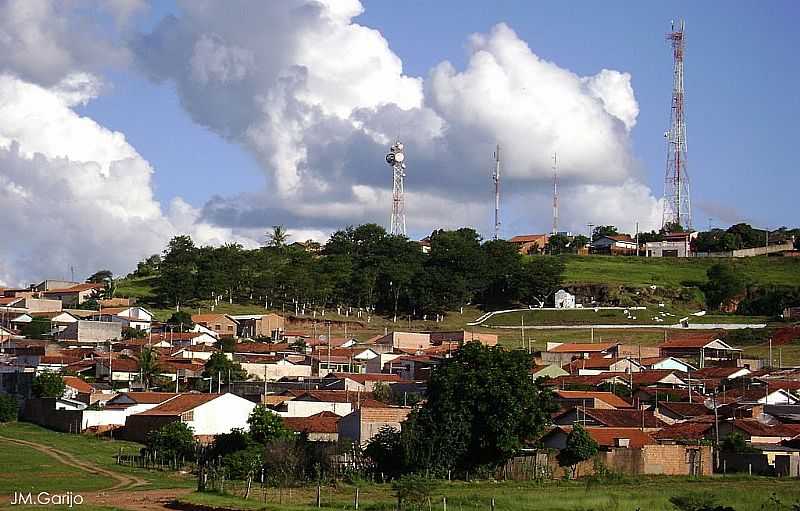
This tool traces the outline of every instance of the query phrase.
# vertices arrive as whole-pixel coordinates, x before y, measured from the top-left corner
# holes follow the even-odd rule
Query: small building
[[[563,364],[568,363],[575,358],[604,357],[612,357],[616,352],[616,347],[620,344],[617,342],[593,343],[570,343],[548,342],[546,346],[546,351],[541,354],[543,362],[548,363],[559,363]]]
[[[455,331],[437,331],[423,332],[429,334],[431,344],[438,345],[446,343],[452,343],[463,344],[467,342],[475,341],[487,346],[496,346],[498,342],[498,335],[489,333],[477,332],[461,330]]]
[[[572,309],[576,308],[576,296],[562,289],[557,291],[556,292],[554,297],[555,301],[555,308],[560,309]]]
[[[213,331],[217,336],[222,337],[233,338],[237,337],[239,325],[238,321],[231,316],[226,314],[206,313],[192,315],[191,319],[195,324],[200,325]]]
[[[42,293],[43,297],[49,299],[62,302],[63,307],[77,307],[82,303],[96,296],[99,292],[105,288],[105,285],[93,283],[84,283],[70,286],[64,288],[48,290]]]
[[[298,434],[306,434],[309,441],[326,442],[337,442],[339,437],[338,432],[338,424],[341,418],[340,416],[328,411],[324,411],[308,417],[282,417],[285,428]]]
[[[589,435],[598,445],[602,449],[606,450],[612,448],[640,448],[646,445],[655,445],[657,442],[650,434],[634,427],[630,428],[622,427],[618,428],[598,427],[588,427],[584,429]],[[570,426],[558,426],[553,429],[542,437],[541,442],[545,448],[558,449],[562,449],[566,448],[566,439],[572,429]]]
[[[295,356],[282,354],[280,355],[261,355],[235,354],[234,358],[248,374],[248,377],[254,377],[266,381],[278,380],[285,377],[303,377],[307,378],[312,376],[312,366],[304,361],[306,357],[301,355]]]
[[[329,373],[325,378],[327,389],[336,390],[345,390],[359,392],[372,392],[378,383],[387,385],[391,383],[396,383],[402,381],[399,376],[395,374],[375,373]]]
[[[154,317],[152,313],[143,307],[135,306],[133,307],[124,307],[104,308],[92,315],[92,319],[98,321],[107,321],[119,323],[125,328],[131,328],[144,331],[149,332],[151,328],[151,323]]]
[[[541,253],[545,248],[549,239],[549,234],[531,234],[529,235],[521,235],[512,237],[509,242],[515,246],[520,254],[526,255],[531,254]]]
[[[55,334],[56,339],[60,341],[74,342],[81,344],[102,344],[107,342],[121,339],[122,335],[122,324],[109,321],[99,321],[79,320],[74,322],[67,324],[64,329]]]
[[[692,240],[696,239],[699,234],[695,231],[691,232],[671,233],[665,234],[662,241],[646,242],[645,249],[647,257],[691,257],[691,246]]]
[[[598,409],[609,409],[632,408],[631,404],[620,397],[610,392],[581,391],[559,390],[555,390],[555,402],[564,408],[581,406],[585,408]]]
[[[423,350],[431,347],[431,335],[428,333],[400,332],[391,332],[376,340],[374,344],[391,349],[416,350]]]
[[[273,313],[268,314],[242,315],[236,315],[230,316],[239,323],[239,330],[238,334],[240,337],[253,339],[260,338],[269,338],[275,340],[280,340],[285,329],[286,320],[283,316]]]
[[[699,367],[704,369],[706,360],[712,360],[717,361],[734,359],[741,353],[741,349],[733,348],[720,339],[712,338],[702,336],[688,336],[669,340],[659,345],[661,355],[666,357],[687,358],[699,361]]]
[[[641,371],[641,367],[634,359],[628,358],[604,357],[590,357],[572,360],[562,368],[571,374],[584,375],[597,375],[603,373],[635,373]]]
[[[233,428],[247,428],[247,419],[257,404],[231,393],[218,394],[184,393],[150,409],[127,417],[125,428],[125,439],[142,442],[146,439],[148,433],[172,422],[182,422],[191,428],[195,437],[203,443],[211,441],[215,435],[230,433]]]
[[[384,427],[389,427],[399,431],[403,422],[411,411],[411,407],[396,407],[368,408],[362,407],[339,419],[338,432],[340,438],[349,438],[355,443],[362,446],[366,444]]]
[[[620,255],[636,255],[638,247],[635,241],[627,234],[618,234],[598,237],[590,245],[591,252],[595,254]]]
[[[303,392],[289,400],[285,400],[276,407],[276,411],[283,417],[307,417],[324,411],[328,411],[343,417],[358,408],[381,408],[389,406],[374,399],[371,393],[365,392],[355,392],[331,390],[315,390]]]

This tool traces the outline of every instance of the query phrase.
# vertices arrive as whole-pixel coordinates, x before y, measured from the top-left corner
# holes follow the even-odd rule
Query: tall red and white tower
[[[671,32],[666,36],[673,49],[673,79],[670,129],[664,134],[667,141],[667,155],[662,226],[678,224],[685,229],[691,229],[692,221],[689,187],[689,177],[687,171],[687,156],[684,79],[685,33],[685,25],[683,20],[679,20],[677,30],[673,21]]]

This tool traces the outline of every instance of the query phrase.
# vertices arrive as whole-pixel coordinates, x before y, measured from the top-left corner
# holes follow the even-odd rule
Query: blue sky
[[[641,110],[632,135],[634,156],[640,161],[641,171],[657,196],[663,189],[664,157],[663,131],[667,128],[672,56],[664,37],[671,19],[685,18],[687,26],[686,90],[690,173],[696,226],[707,227],[709,217],[716,226],[741,219],[772,227],[797,223],[794,202],[800,182],[796,168],[795,138],[798,134],[800,74],[796,53],[800,39],[794,23],[800,16],[800,4],[792,1],[756,3],[748,2],[550,2],[507,1],[501,2],[425,1],[393,2],[366,0],[364,13],[355,21],[380,30],[403,63],[405,74],[427,77],[430,69],[443,60],[450,60],[460,70],[467,61],[466,40],[472,32],[485,32],[497,22],[507,22],[537,55],[581,75],[591,75],[605,68],[628,72]],[[134,147],[155,166],[155,195],[163,202],[178,194],[199,208],[213,193],[228,195],[259,186],[264,178],[250,152],[193,122],[185,112],[170,83],[154,84],[133,70],[106,75],[112,89],[80,110],[104,125],[123,132]],[[140,23],[146,30],[165,14],[178,11],[169,1],[154,7]]]

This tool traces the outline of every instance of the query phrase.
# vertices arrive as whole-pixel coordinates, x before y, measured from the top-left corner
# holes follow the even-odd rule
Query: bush
[[[49,371],[45,371],[34,377],[32,384],[32,391],[34,396],[39,398],[50,397],[60,397],[64,394],[66,386],[61,375]]]
[[[597,454],[599,447],[597,443],[581,425],[575,424],[567,437],[565,448],[561,450],[557,456],[558,463],[562,467],[572,467],[573,477],[577,476],[577,469],[578,463],[590,459]]]
[[[421,475],[413,474],[409,474],[401,477],[393,482],[392,487],[398,500],[398,508],[415,510],[428,509],[428,504],[432,494],[438,485],[436,481]]]
[[[147,449],[154,455],[164,459],[174,459],[193,460],[195,456],[195,450],[196,444],[193,435],[192,429],[183,422],[172,422],[163,426],[160,429],[149,432],[146,439]]]
[[[254,446],[244,450],[239,450],[226,455],[222,459],[222,464],[225,470],[226,476],[230,479],[236,479],[243,480],[254,477],[261,468],[262,464],[262,447],[258,446]]]
[[[715,496],[708,494],[691,494],[674,496],[669,499],[673,506],[679,511],[736,511],[731,507],[719,505]]]
[[[404,472],[402,436],[400,432],[391,426],[384,426],[379,431],[370,441],[364,450],[364,454],[369,458],[373,465],[374,472],[388,478],[395,478]]]
[[[17,421],[19,408],[17,400],[15,396],[6,394],[0,395],[0,423]]]
[[[285,428],[282,418],[262,405],[257,405],[252,411],[247,421],[250,428],[250,434],[253,440],[263,444],[275,439],[292,437],[292,433]]]

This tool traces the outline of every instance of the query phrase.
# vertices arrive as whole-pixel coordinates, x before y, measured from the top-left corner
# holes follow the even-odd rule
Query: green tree
[[[147,337],[148,333],[144,330],[131,327],[122,327],[122,338],[127,340],[128,339],[141,339]]]
[[[167,424],[156,430],[149,432],[146,437],[146,444],[147,448],[150,452],[163,459],[176,459],[193,460],[195,456],[196,443],[193,434],[193,430],[186,424],[179,421],[175,421]]]
[[[520,300],[528,304],[536,304],[540,307],[544,307],[547,301],[562,285],[565,266],[562,260],[556,257],[548,257],[544,256],[529,258],[525,261],[520,272],[517,285],[520,295]]]
[[[397,429],[390,426],[383,426],[370,440],[364,450],[364,453],[372,463],[374,472],[377,475],[392,479],[399,476],[405,471],[403,446],[401,433]]]
[[[398,511],[409,509],[417,511],[429,509],[431,497],[438,485],[437,481],[420,474],[410,474],[400,477],[391,484],[397,498],[397,507]]]
[[[552,255],[558,255],[572,252],[570,247],[571,243],[571,239],[567,236],[563,234],[554,234],[549,237],[545,247],[545,253]]]
[[[56,373],[48,371],[44,371],[33,377],[32,390],[34,396],[39,398],[52,397],[59,397],[63,396],[66,387],[62,376]]]
[[[220,378],[222,382],[229,383],[232,381],[240,381],[246,379],[248,373],[242,368],[240,364],[229,359],[224,353],[217,352],[212,354],[206,362],[204,370],[202,374],[205,378],[211,378],[215,379]]]
[[[390,386],[384,382],[376,382],[374,385],[372,390],[373,396],[376,400],[387,404],[391,402],[392,395]]]
[[[144,386],[146,391],[148,391],[161,371],[158,359],[158,352],[152,347],[146,346],[142,347],[138,357],[138,369],[141,376],[141,382]]]
[[[21,332],[27,339],[40,339],[49,336],[52,328],[52,324],[48,318],[35,317],[31,322],[24,324],[21,328]]]
[[[731,265],[717,263],[708,268],[707,275],[708,280],[702,287],[708,307],[712,309],[719,309],[724,304],[738,295],[742,294],[746,288],[746,282],[739,272],[735,271]]]
[[[555,409],[550,391],[530,379],[531,358],[527,353],[487,347],[475,342],[469,342],[450,359],[444,360],[432,374],[428,386],[427,401],[412,413],[403,428],[404,450],[412,466],[418,470],[431,470],[442,473],[450,469],[465,471],[484,466],[497,467],[512,457],[526,441],[533,441],[541,434]]]
[[[190,330],[194,325],[189,312],[183,310],[172,313],[166,324],[181,328],[185,330]]]
[[[577,469],[579,463],[590,459],[597,454],[599,447],[597,443],[580,424],[576,423],[570,432],[567,436],[565,448],[561,450],[557,456],[558,463],[562,467],[571,467],[573,479],[577,476]]]
[[[113,280],[113,273],[109,270],[100,270],[91,275],[86,281],[88,283],[93,283],[104,284],[112,280]]]
[[[175,306],[178,311],[182,305],[195,298],[195,291],[197,284],[197,273],[198,251],[190,237],[185,235],[172,238],[169,243],[160,266],[160,271],[156,287],[158,296],[162,303]]]
[[[522,258],[516,246],[504,240],[492,240],[483,244],[482,249],[487,263],[485,267],[485,286],[482,292],[481,300],[484,305],[494,307],[507,305],[518,300],[518,289],[515,280],[522,267]]]
[[[0,423],[12,422],[17,420],[19,408],[18,402],[15,396],[8,394],[0,394]]]
[[[257,405],[252,411],[248,418],[249,432],[254,441],[263,444],[278,439],[291,437],[292,433],[286,429],[280,416],[271,411],[263,405]]]
[[[268,246],[275,247],[282,247],[286,245],[290,236],[287,232],[284,226],[280,225],[275,225],[272,230],[266,236],[266,241]]]
[[[592,232],[592,240],[593,242],[603,237],[608,236],[618,235],[619,233],[616,226],[610,225],[599,225],[594,228]]]
[[[588,245],[590,241],[588,237],[581,235],[577,235],[573,237],[571,244],[571,253],[577,253],[578,250]]]

